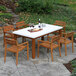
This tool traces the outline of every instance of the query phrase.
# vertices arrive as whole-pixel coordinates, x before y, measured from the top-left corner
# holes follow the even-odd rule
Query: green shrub
[[[8,19],[12,18],[12,14],[8,13],[0,13],[0,17],[7,18]]]
[[[34,1],[30,0],[19,0],[18,3],[18,7],[16,9],[17,12],[25,11],[29,12],[38,13],[51,13],[52,9],[52,2],[49,0],[32,0]]]
[[[71,63],[73,68],[72,75],[70,76],[76,76],[76,60],[75,60],[71,61]]]
[[[6,11],[6,7],[2,5],[0,7],[0,11],[6,12],[4,11]]]
[[[76,34],[74,34],[74,41],[76,37]]]

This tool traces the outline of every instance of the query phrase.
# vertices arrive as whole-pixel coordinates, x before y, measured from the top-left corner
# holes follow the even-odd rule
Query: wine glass
[[[31,26],[33,30],[35,26],[34,27],[34,23],[29,23],[29,27],[31,28]]]
[[[43,22],[42,25],[42,27],[45,27],[46,26]]]
[[[34,25],[31,26],[34,28]]]
[[[34,28],[34,23],[32,23],[31,26],[32,27]]]

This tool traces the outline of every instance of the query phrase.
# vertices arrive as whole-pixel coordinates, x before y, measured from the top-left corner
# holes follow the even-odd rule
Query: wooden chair
[[[65,32],[66,23],[62,21],[56,20],[54,24],[52,25],[56,25],[64,27],[63,28],[61,31],[62,33],[66,33]],[[56,32],[52,32],[51,34],[55,34],[55,35],[60,33],[58,32],[60,31],[54,31]],[[49,35],[50,34],[46,35],[49,36]]]
[[[65,32],[66,23],[65,22],[56,20],[54,24],[54,25],[58,25],[63,27],[62,32],[66,33]],[[59,31],[56,31],[56,33],[59,33]]]
[[[30,25],[24,23],[26,22],[22,21],[20,21],[22,22],[17,22],[16,25],[16,30],[20,29],[25,28]]]
[[[19,44],[18,43],[15,39],[5,39],[5,49],[4,62],[6,62],[6,55],[7,51],[9,51],[15,53],[16,53],[16,66],[18,63],[18,53],[24,49],[25,48],[27,48],[27,60],[29,60],[29,44],[30,43],[26,42]],[[8,43],[10,46],[8,48]]]
[[[3,28],[4,38],[4,46],[5,44],[5,38],[14,38],[14,34],[12,34],[12,31],[14,31],[14,26],[12,25],[8,26],[4,26]]]
[[[59,48],[59,55],[61,56],[60,43],[60,36],[51,36],[53,37],[49,36],[48,36],[48,40],[49,40],[50,37],[51,39],[51,43],[50,41],[47,41],[38,40],[38,58],[39,56],[39,47],[41,46],[46,48],[51,49],[51,57],[53,62],[53,49],[57,48],[58,46]],[[56,43],[55,44],[55,42],[56,42]]]
[[[60,39],[60,43],[65,45],[65,56],[67,56],[67,44],[68,44],[72,43],[72,52],[74,52],[73,44],[73,38],[74,32],[69,32],[71,33],[63,33],[61,38]]]

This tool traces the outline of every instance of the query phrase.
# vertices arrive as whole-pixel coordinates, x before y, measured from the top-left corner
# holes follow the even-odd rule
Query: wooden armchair
[[[58,46],[59,48],[59,55],[61,56],[60,43],[60,36],[51,36],[53,37],[48,36],[48,40],[49,40],[50,37],[51,39],[51,41],[47,41],[38,40],[38,58],[39,56],[39,47],[41,46],[46,48],[51,49],[51,57],[53,62],[53,49],[57,48]],[[55,44],[55,42],[56,42],[56,43]]]
[[[4,46],[5,44],[5,38],[14,38],[14,34],[12,34],[12,31],[14,31],[14,26],[12,25],[8,26],[4,26],[3,28],[4,38]]]
[[[56,20],[54,24],[54,25],[58,25],[63,27],[62,32],[66,33],[65,32],[66,23],[65,22]],[[57,33],[59,33],[59,31],[54,32]]]
[[[7,51],[9,51],[15,53],[16,53],[16,66],[18,63],[18,53],[24,49],[25,48],[27,48],[27,60],[29,60],[29,46],[28,42],[23,42],[25,43],[18,44],[16,40],[12,39],[5,39],[5,49],[4,62],[6,62],[6,55]],[[9,43],[10,46],[9,47],[7,46]]]
[[[74,52],[73,44],[73,38],[74,32],[69,32],[71,33],[63,33],[61,38],[60,39],[60,43],[65,45],[65,56],[67,56],[67,44],[68,44],[72,43],[72,52]]]

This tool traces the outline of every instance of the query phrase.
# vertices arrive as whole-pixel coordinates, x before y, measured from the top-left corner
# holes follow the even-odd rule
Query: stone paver
[[[31,45],[28,45],[30,46],[29,55],[30,57],[28,62],[27,59],[26,53],[27,55],[26,49],[22,51],[19,53],[18,66],[16,66],[16,58],[13,53],[8,52],[7,54],[6,63],[4,63],[4,51],[3,42],[1,39],[0,44],[0,76],[70,76],[71,73],[69,72],[63,64],[63,63],[67,63],[71,60],[75,58],[76,58],[76,50],[75,52],[76,48],[76,44],[74,42],[74,53],[72,53],[72,50],[71,45],[70,43],[67,47],[67,56],[65,56],[65,53],[64,44],[61,50],[61,53],[62,55],[63,56],[59,57],[59,53],[58,48],[53,51],[54,61],[53,63],[51,60],[51,54],[49,49],[49,51],[48,55],[46,50],[48,50],[42,47],[40,47],[40,54],[38,59],[37,56],[37,40],[36,43],[36,58],[34,59],[32,59],[32,49]],[[30,41],[32,40],[27,39],[27,42],[28,40],[30,44],[33,43]],[[20,38],[19,42],[21,40]]]
[[[50,62],[52,63],[46,63],[36,64],[37,68],[39,71],[41,76],[55,76],[66,75],[64,74],[70,75],[69,71],[64,67],[62,63],[54,62]]]

